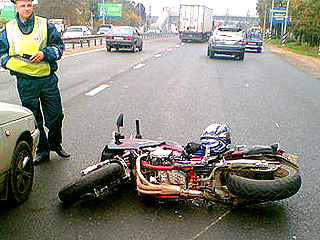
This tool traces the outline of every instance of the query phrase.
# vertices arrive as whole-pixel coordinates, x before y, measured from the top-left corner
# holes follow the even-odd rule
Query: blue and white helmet
[[[230,133],[228,128],[226,125],[219,123],[215,123],[208,126],[201,135],[200,137],[201,143],[210,149],[210,155],[215,155],[223,152],[226,151],[231,143]]]

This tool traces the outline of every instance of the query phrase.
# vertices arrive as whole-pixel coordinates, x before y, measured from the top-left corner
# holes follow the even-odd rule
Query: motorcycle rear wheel
[[[238,175],[237,173],[233,173],[227,174],[226,179],[226,184],[229,190],[234,194],[242,198],[263,201],[274,201],[283,199],[288,198],[292,196],[297,193],[301,186],[302,182],[301,177],[298,170],[288,165],[282,165],[281,168],[276,171],[273,176],[273,179],[267,180],[260,180]]]
[[[65,203],[71,203],[77,200],[84,195],[91,192],[96,188],[98,188],[113,182],[121,178],[124,174],[124,169],[120,164],[116,163],[111,163],[100,168],[80,178],[73,183],[68,184],[59,191],[58,195],[61,201]]]

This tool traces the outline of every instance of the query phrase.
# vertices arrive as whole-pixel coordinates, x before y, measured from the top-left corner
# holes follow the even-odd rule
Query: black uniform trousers
[[[58,86],[58,78],[54,73],[47,77],[41,77],[17,76],[17,87],[22,105],[32,111],[35,117],[40,133],[40,137],[37,150],[37,154],[44,156],[50,152],[50,149],[61,146],[62,138],[62,121],[64,116],[62,111],[61,98]],[[44,123],[48,130],[48,138],[44,127]]]

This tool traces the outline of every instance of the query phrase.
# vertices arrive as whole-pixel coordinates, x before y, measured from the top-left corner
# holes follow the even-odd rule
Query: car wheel
[[[211,50],[210,51],[210,56],[209,54],[210,59],[214,59],[215,57],[215,52]]]
[[[240,53],[238,56],[239,61],[240,60],[244,60],[244,53]]]
[[[31,147],[29,145],[26,141],[20,141],[15,148],[12,158],[9,181],[9,198],[14,205],[21,204],[27,200],[32,189],[34,175],[34,171],[33,158]]]

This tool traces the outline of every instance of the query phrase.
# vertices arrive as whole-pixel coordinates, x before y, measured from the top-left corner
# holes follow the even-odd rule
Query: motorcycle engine
[[[157,148],[156,150],[150,153],[150,162],[152,165],[161,166],[169,166],[173,164],[174,158],[174,152],[171,150],[169,150],[161,148]]]
[[[156,182],[162,184],[171,184],[175,185],[186,186],[187,180],[187,174],[180,170],[154,170],[150,179],[151,182]],[[156,150],[150,153],[149,158],[149,163],[156,166],[171,166],[177,161],[181,159],[181,153],[179,152],[173,151],[169,149],[157,148]]]

